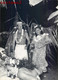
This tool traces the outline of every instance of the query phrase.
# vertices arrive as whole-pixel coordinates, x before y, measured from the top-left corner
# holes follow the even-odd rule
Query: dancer
[[[34,25],[35,32],[33,38],[32,45],[33,43],[35,47],[33,51],[33,56],[32,61],[35,66],[36,64],[36,68],[38,71],[40,75],[42,72],[46,72],[47,71],[46,66],[47,68],[48,64],[45,58],[46,58],[46,45],[52,42],[53,41],[49,38],[49,34],[47,33],[42,33],[41,28],[40,26],[36,25],[35,27]],[[43,28],[42,29],[43,31]]]
[[[28,39],[28,36],[27,31],[22,24],[22,22],[17,22],[17,26],[18,30],[16,32],[16,36],[15,34],[16,39],[15,40],[16,44],[15,49],[15,58],[20,60],[24,59],[28,60],[27,47],[26,43],[26,39]]]

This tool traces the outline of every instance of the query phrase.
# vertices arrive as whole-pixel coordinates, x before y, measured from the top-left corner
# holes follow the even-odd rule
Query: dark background
[[[44,27],[51,27],[49,26],[53,25],[53,20],[52,20],[48,22],[47,19],[50,14],[56,10],[57,0],[48,0],[48,2],[43,2],[45,3],[42,2],[37,5],[33,7],[32,8],[29,4],[29,0],[21,0],[22,2],[22,4],[18,4],[16,5],[18,13],[19,16],[20,14],[21,19],[25,22],[27,23],[27,18],[29,23],[31,19],[32,20],[33,18],[33,22],[35,19],[39,25],[40,24]],[[12,29],[13,28],[13,24],[15,19],[12,17],[15,17],[16,15],[16,10],[14,5],[12,4],[7,4],[7,8],[3,7],[1,7],[1,25],[0,29],[1,27],[0,31],[2,31],[6,30],[7,31],[11,28]],[[8,1],[12,1],[10,0],[5,0]],[[7,19],[8,20],[10,21],[8,21],[7,23]],[[15,1],[20,1],[18,0],[17,0]],[[12,19],[10,18],[13,18],[14,19]],[[11,20],[9,20],[9,19],[11,19]]]

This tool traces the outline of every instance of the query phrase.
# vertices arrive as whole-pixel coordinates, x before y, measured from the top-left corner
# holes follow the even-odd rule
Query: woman
[[[42,72],[46,72],[47,71],[46,68],[48,66],[47,62],[45,58],[46,58],[46,44],[50,43],[51,42],[52,42],[50,38],[49,39],[49,34],[47,33],[42,33],[40,26],[36,25],[35,27],[34,25],[35,31],[33,39],[32,44],[34,44],[35,47],[33,51],[33,56],[32,61],[35,66],[36,64],[36,67],[40,73],[41,75]],[[43,31],[43,28],[42,29]]]

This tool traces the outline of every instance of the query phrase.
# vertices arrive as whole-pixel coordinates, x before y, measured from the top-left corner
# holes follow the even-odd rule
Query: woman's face
[[[40,35],[41,30],[38,28],[37,27],[35,31],[37,35]]]

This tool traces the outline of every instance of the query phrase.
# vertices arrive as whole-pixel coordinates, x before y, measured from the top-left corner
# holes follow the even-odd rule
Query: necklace
[[[20,37],[21,36],[19,40],[15,41],[18,43],[20,43],[22,40],[24,32],[23,28],[21,33]],[[17,32],[18,34],[18,29]]]

